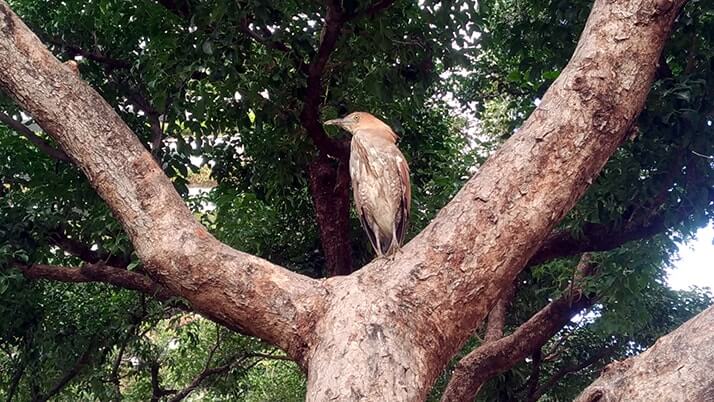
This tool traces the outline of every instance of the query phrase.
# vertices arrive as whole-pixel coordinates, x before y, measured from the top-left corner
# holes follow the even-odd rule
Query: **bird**
[[[352,135],[349,166],[356,212],[363,227],[378,258],[392,256],[401,249],[407,229],[411,205],[411,189],[409,167],[405,157],[396,145],[398,137],[388,125],[371,114],[364,112],[353,112],[342,118],[325,121],[322,125],[332,125],[340,127]]]

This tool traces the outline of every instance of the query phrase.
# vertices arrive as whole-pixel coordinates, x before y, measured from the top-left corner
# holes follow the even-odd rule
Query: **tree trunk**
[[[651,348],[639,355],[620,362],[614,362],[604,368],[601,377],[593,383],[577,398],[575,402],[643,401],[641,402],[660,401],[714,401],[714,346],[714,305],[684,324],[673,332],[659,339]]]
[[[310,191],[314,206],[322,248],[325,259],[326,273],[328,277],[339,275],[349,275],[352,271],[352,262],[350,236],[350,179],[347,161],[335,161],[321,154],[309,167],[309,179]]]
[[[683,0],[597,0],[573,57],[524,126],[497,151],[423,232],[405,246],[397,258],[376,260],[351,275],[315,281],[219,243],[194,219],[171,184],[129,128],[96,92],[61,65],[1,0],[0,1],[0,87],[22,106],[80,167],[125,228],[148,274],[170,291],[187,299],[195,309],[228,327],[252,334],[284,349],[308,370],[308,400],[421,400],[452,355],[456,353],[561,218],[571,209],[620,143],[644,104],[664,41]]]

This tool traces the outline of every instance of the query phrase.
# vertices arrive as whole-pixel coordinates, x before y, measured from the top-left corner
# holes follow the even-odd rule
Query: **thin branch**
[[[127,61],[114,58],[95,50],[91,51],[87,50],[75,45],[70,44],[59,38],[50,38],[45,40],[53,45],[60,47],[71,57],[81,56],[87,59],[103,65],[110,70],[117,69],[130,69],[132,64]]]
[[[121,377],[119,376],[119,372],[125,351],[131,339],[135,334],[138,327],[138,323],[136,324],[132,324],[128,330],[118,349],[117,354],[112,365],[112,369],[110,373],[110,377],[111,381],[114,386],[115,396],[115,401],[119,402],[122,398],[121,387]]]
[[[588,367],[600,360],[613,353],[614,353],[614,349],[606,346],[606,347],[601,348],[594,353],[587,359],[580,363],[568,365],[559,370],[541,386],[531,393],[530,392],[527,400],[530,402],[536,402],[549,390],[557,384],[566,376],[570,374],[575,373]]]
[[[489,342],[497,340],[503,337],[504,330],[507,311],[514,296],[516,289],[514,285],[510,285],[503,293],[499,300],[489,313],[487,323],[486,330],[484,336],[484,342]]]
[[[535,395],[538,389],[540,378],[542,359],[542,353],[539,347],[532,355],[532,365],[531,363],[532,370],[531,374],[527,382],[528,396]]]
[[[96,347],[96,340],[92,339],[84,352],[79,357],[72,366],[68,368],[65,372],[55,383],[45,395],[41,395],[38,399],[43,401],[48,400],[52,397],[57,394],[74,378],[80,373],[82,369],[90,363],[92,355],[95,351]]]
[[[21,359],[18,366],[13,375],[11,379],[8,387],[6,393],[7,399],[6,397],[6,402],[12,402],[14,396],[20,381],[24,373],[25,369],[27,365],[27,360]]]
[[[66,162],[71,162],[69,156],[59,149],[55,148],[43,139],[38,136],[29,128],[20,122],[3,112],[0,112],[0,121],[2,122],[15,131],[26,138],[43,152],[54,159]]]
[[[281,42],[273,40],[271,37],[266,37],[262,36],[250,28],[250,20],[247,18],[243,18],[240,22],[239,27],[240,31],[244,33],[252,39],[268,48],[288,53],[288,52],[292,52],[292,49],[285,44]]]
[[[189,19],[192,15],[191,7],[189,1],[190,0],[157,0],[157,3],[164,7],[168,11],[175,15],[184,19]]]
[[[159,374],[160,366],[158,361],[153,361],[149,363],[152,392],[151,402],[158,402],[163,397],[169,395],[175,394],[177,392],[175,390],[171,390],[165,389],[161,387]]]
[[[320,152],[342,160],[346,160],[349,150],[346,143],[335,140],[328,136],[319,120],[320,108],[324,100],[322,82],[325,67],[330,56],[336,48],[337,42],[345,22],[345,18],[337,1],[329,1],[327,7],[325,21],[321,34],[321,39],[315,56],[308,67],[307,82],[303,106],[300,116],[301,123]]]
[[[373,17],[385,9],[391,6],[396,0],[377,0],[368,7],[361,12],[357,13],[355,17],[360,17],[364,16]]]
[[[175,296],[170,291],[155,282],[150,278],[144,275],[124,269],[109,266],[101,263],[95,264],[85,264],[81,268],[73,267],[66,267],[51,265],[37,264],[26,266],[15,264],[28,279],[48,279],[62,282],[81,283],[95,282],[108,283],[122,288],[134,290],[147,294],[159,300],[167,300]]]
[[[169,402],[177,402],[182,400],[188,396],[192,392],[201,386],[205,380],[213,376],[224,374],[234,367],[235,364],[245,361],[249,357],[241,352],[229,358],[227,363],[220,366],[210,368],[207,366],[198,374],[188,386],[177,392],[169,400]]]
[[[516,329],[512,334],[492,342],[487,342],[467,355],[458,363],[442,397],[442,402],[453,402],[474,399],[482,384],[500,373],[509,369],[529,355],[539,349],[576,314],[594,303],[595,297],[582,294],[581,286],[575,285],[572,293],[564,292],[562,296],[549,304]],[[596,267],[590,262],[588,257],[584,256],[578,265],[578,278],[584,278],[593,274]]]
[[[59,228],[49,233],[48,240],[50,243],[59,247],[64,251],[88,263],[94,264],[102,262],[113,267],[125,268],[130,262],[130,258],[127,256],[112,255],[107,253],[93,250],[87,245],[68,236],[63,228]]]

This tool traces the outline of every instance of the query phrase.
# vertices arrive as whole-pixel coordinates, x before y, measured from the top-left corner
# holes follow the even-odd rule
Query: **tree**
[[[374,261],[351,276],[315,281],[221,244],[196,222],[156,163],[115,111],[73,73],[61,67],[6,6],[2,58],[2,87],[77,164],[120,221],[142,263],[141,271],[116,271],[97,263],[113,258],[126,267],[132,259],[127,242],[105,254],[89,248],[78,254],[96,265],[79,269],[19,265],[24,275],[75,281],[99,280],[155,294],[184,297],[196,311],[232,329],[261,338],[280,347],[307,370],[309,398],[362,396],[372,399],[412,399],[424,397],[434,379],[524,267],[585,251],[603,251],[665,230],[672,211],[686,219],[701,208],[691,204],[658,215],[665,202],[655,199],[653,205],[628,205],[622,232],[608,221],[583,225],[583,236],[575,236],[567,228],[552,231],[585,190],[626,135],[645,101],[662,45],[682,3],[620,2],[609,4],[596,2],[576,53],[527,122],[488,160],[427,228],[418,235],[394,261]],[[328,4],[322,40],[308,64],[297,47],[300,37],[287,45],[270,36],[270,28],[257,33],[259,10],[235,25],[249,38],[276,52],[285,53],[292,69],[276,71],[305,77],[305,93],[281,98],[302,100],[298,120],[322,154],[307,163],[310,189],[329,273],[344,272],[344,241],[327,244],[346,230],[345,211],[345,183],[339,181],[341,165],[324,156],[343,158],[340,143],[322,133],[318,121],[325,67],[343,28],[362,30],[358,17],[381,12],[390,2],[379,2],[362,8],[342,9],[340,5]],[[170,103],[158,93],[152,101],[160,104],[159,110],[139,94],[125,97],[147,115],[150,147],[157,158],[164,133],[160,110]],[[190,85],[213,87],[193,75],[211,74],[211,66],[190,67],[174,88],[197,104],[205,101]],[[109,71],[128,67],[118,59],[60,43],[61,49],[88,57]],[[178,129],[194,136],[225,116],[218,109]],[[241,133],[240,138],[259,141],[275,121],[270,118]],[[163,2],[178,18],[193,19],[191,3]],[[207,23],[208,35],[200,47],[209,56],[217,49],[217,31]],[[411,73],[430,75],[428,63],[395,68],[406,80]],[[260,211],[261,203],[242,198],[242,207],[270,218],[270,211]],[[218,162],[231,161],[233,148],[216,146]],[[277,116],[295,124],[294,115],[276,113],[267,106],[260,118]],[[325,224],[324,210],[341,210],[342,218],[329,220],[338,227]],[[331,85],[356,92],[369,82],[349,83]],[[180,161],[168,153],[161,162],[180,171]],[[116,105],[130,121],[141,118],[124,104]],[[249,128],[259,117],[251,107],[243,116]],[[271,155],[284,155],[296,149],[289,143],[282,148],[270,149]],[[235,95],[208,88],[205,93],[217,97]],[[430,14],[451,18],[448,6]],[[241,170],[246,165],[224,164],[215,168]],[[688,154],[679,156],[692,168],[697,162]],[[417,57],[433,48],[418,44]],[[431,109],[420,113],[430,118],[441,117]],[[379,71],[384,84],[393,70]],[[611,71],[615,79],[605,81],[602,71]],[[76,236],[60,236],[65,247]],[[449,59],[449,54],[431,54],[429,58]],[[210,11],[225,17],[227,10],[219,8]],[[269,64],[255,78],[273,71]],[[708,206],[710,191],[700,201]],[[610,42],[611,32],[623,33]],[[180,189],[183,173],[174,182]],[[121,83],[132,90],[130,79]],[[200,23],[187,30],[205,28]],[[263,87],[253,86],[253,96]],[[28,55],[18,49],[34,49]],[[436,28],[434,35],[447,35]]]

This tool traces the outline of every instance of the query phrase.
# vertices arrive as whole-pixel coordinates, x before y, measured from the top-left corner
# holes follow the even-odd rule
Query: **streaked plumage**
[[[362,225],[368,236],[378,256],[392,255],[400,248],[406,233],[410,210],[411,194],[408,163],[395,144],[397,137],[390,127],[369,113],[355,112],[343,118],[327,121],[326,125],[338,125],[352,134],[350,163],[350,168],[355,206]]]

